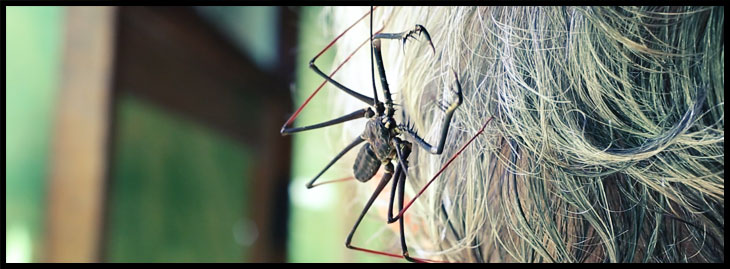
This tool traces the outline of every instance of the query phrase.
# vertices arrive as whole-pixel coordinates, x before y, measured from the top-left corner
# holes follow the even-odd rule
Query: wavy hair
[[[383,52],[388,80],[403,121],[409,120],[429,142],[437,138],[443,113],[438,104],[453,99],[450,88],[455,87],[452,70],[458,74],[465,100],[454,115],[443,155],[433,155],[416,148],[410,158],[407,193],[412,196],[491,117],[488,127],[448,168],[406,214],[422,228],[405,233],[413,254],[459,262],[724,262],[724,7],[380,7],[374,13],[375,29],[385,24],[385,32],[403,32],[419,24],[426,26],[437,51],[421,41],[384,41]],[[352,59],[336,78],[371,96],[370,55]],[[326,10],[333,20],[331,32],[339,33],[370,8],[339,7]],[[362,23],[337,45],[340,61],[368,36],[368,23]],[[349,96],[336,95],[332,101],[340,105],[333,113],[339,115],[363,105]],[[361,122],[340,125],[345,134],[343,146],[362,131]]]

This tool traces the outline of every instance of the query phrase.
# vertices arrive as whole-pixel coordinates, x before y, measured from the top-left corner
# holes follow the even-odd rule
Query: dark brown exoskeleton
[[[456,72],[454,72],[457,100],[447,105],[440,105],[445,114],[441,127],[440,137],[435,147],[428,143],[416,133],[412,127],[407,124],[398,124],[394,117],[395,109],[387,81],[381,53],[381,39],[393,39],[402,40],[404,45],[408,38],[423,34],[435,53],[434,46],[426,29],[421,25],[416,25],[413,30],[397,33],[377,33],[371,36],[371,61],[374,56],[378,70],[385,102],[379,102],[373,73],[373,98],[368,97],[354,91],[336,81],[321,71],[314,63],[321,53],[314,57],[310,62],[309,66],[318,74],[344,92],[372,106],[370,106],[332,120],[304,127],[288,128],[289,121],[281,128],[281,134],[286,135],[298,132],[320,128],[360,118],[368,118],[364,132],[347,146],[330,161],[323,170],[307,183],[307,189],[316,186],[315,181],[337,161],[354,147],[364,142],[356,158],[353,168],[355,177],[358,181],[365,182],[374,177],[381,166],[384,166],[384,174],[348,236],[346,242],[348,248],[395,257],[403,257],[410,261],[421,262],[430,260],[415,258],[409,256],[404,234],[404,225],[402,216],[405,187],[408,165],[407,159],[411,152],[412,144],[405,139],[413,141],[432,154],[438,154],[442,153],[453,113],[463,101],[462,91]],[[352,238],[356,230],[366,213],[372,205],[375,199],[389,182],[391,178],[395,178],[389,201],[388,224],[399,220],[401,243],[404,256],[356,247],[351,245]],[[392,212],[397,189],[399,199],[398,206],[401,213],[394,218]],[[398,164],[394,168],[393,160]]]

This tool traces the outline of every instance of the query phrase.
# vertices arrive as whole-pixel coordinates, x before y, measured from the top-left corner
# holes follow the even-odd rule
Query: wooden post
[[[103,195],[107,161],[108,130],[109,124],[108,120],[112,75],[113,44],[116,7],[68,7],[62,70],[62,82],[58,97],[53,134],[48,191],[44,262],[97,262],[99,256],[98,252],[101,234]]]

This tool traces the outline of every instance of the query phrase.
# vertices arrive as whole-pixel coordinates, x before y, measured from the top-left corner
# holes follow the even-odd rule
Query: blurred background
[[[352,201],[352,182],[329,185],[308,190],[303,186],[341,149],[329,147],[322,129],[284,137],[278,131],[289,116],[323,80],[308,68],[308,61],[334,37],[322,27],[327,21],[316,7],[6,7],[6,262],[371,262],[400,260],[347,250],[344,241],[362,207],[360,202]],[[327,92],[332,87],[326,87],[296,120],[295,127],[320,122],[331,117],[327,111]],[[369,240],[383,231],[384,224],[371,217],[358,229],[359,246],[381,249],[380,240]],[[339,164],[325,174],[323,180],[350,176],[349,164]],[[325,53],[317,62],[328,73],[333,55]]]

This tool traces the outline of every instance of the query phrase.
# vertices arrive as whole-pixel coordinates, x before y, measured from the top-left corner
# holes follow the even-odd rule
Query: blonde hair
[[[407,212],[411,220],[424,224],[418,232],[406,231],[410,249],[429,258],[471,262],[724,262],[724,7],[379,7],[374,13],[375,30],[385,24],[385,32],[403,32],[419,24],[426,26],[436,48],[435,55],[421,35],[418,41],[383,41],[383,54],[389,85],[400,110],[399,123],[407,118],[429,142],[437,138],[443,113],[437,103],[452,100],[453,70],[458,74],[465,98],[452,119],[444,154],[432,155],[413,145],[407,187],[411,198],[490,117],[495,117],[484,133],[473,142]],[[372,95],[369,54],[353,58],[336,78],[364,94]],[[332,33],[339,33],[370,8],[338,7],[326,10],[333,19]],[[337,44],[338,63],[369,35],[368,22],[361,23]],[[341,115],[364,105],[347,95],[336,95],[332,101],[340,105],[333,113]],[[343,146],[362,131],[361,122],[343,124]]]

